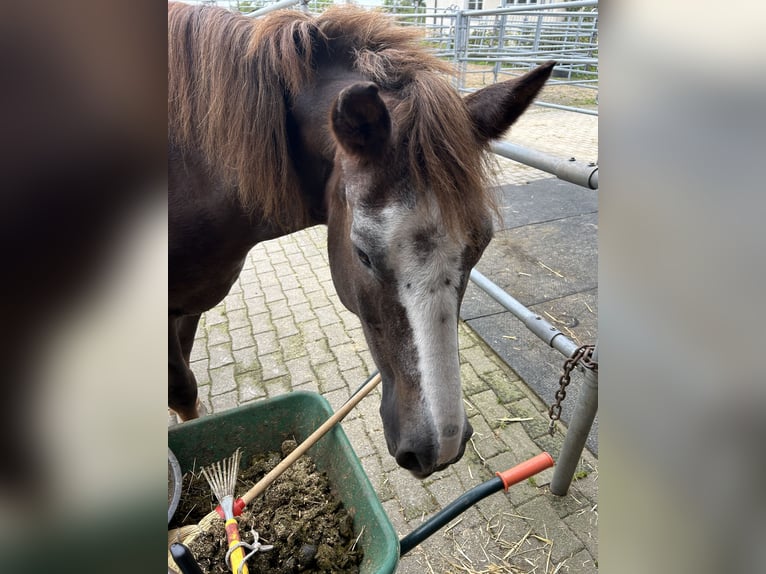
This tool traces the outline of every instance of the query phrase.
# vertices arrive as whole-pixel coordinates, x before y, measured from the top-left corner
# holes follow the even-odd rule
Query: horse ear
[[[362,157],[371,158],[379,154],[389,141],[391,134],[391,120],[387,109],[379,94],[378,86],[371,82],[358,82],[347,87],[340,92],[333,106],[331,115],[332,129],[340,145],[349,153]]]
[[[522,114],[533,101],[549,77],[556,63],[549,61],[522,76],[486,87],[467,96],[465,101],[479,137],[484,142],[500,137]]]

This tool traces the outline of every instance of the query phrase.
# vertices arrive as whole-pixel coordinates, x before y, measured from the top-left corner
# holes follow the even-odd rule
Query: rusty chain
[[[560,419],[562,408],[561,403],[566,397],[566,388],[571,381],[571,374],[578,364],[587,369],[598,372],[598,363],[592,360],[592,356],[596,345],[581,345],[564,363],[563,372],[559,380],[559,388],[555,394],[556,402],[550,406],[549,412],[550,422],[548,430],[550,435],[553,436],[555,429],[555,422]]]

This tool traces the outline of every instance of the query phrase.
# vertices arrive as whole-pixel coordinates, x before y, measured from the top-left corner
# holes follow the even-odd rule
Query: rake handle
[[[354,395],[317,429],[299,445],[272,470],[242,496],[243,506],[249,504],[258,496],[278,477],[301,456],[307,452],[315,443],[348,414],[382,379],[379,373],[374,376]]]
[[[241,541],[237,522],[233,517],[225,521],[225,527],[228,543],[228,547],[231,548]],[[233,574],[238,574],[238,570],[244,559],[244,551],[241,546],[233,551],[230,557],[231,566]],[[242,566],[241,574],[249,574],[248,566],[244,563]]]

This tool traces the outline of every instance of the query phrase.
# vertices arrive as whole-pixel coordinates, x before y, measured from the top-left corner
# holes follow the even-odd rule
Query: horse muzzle
[[[440,443],[433,434],[424,433],[418,435],[416,439],[404,439],[395,444],[387,440],[390,454],[394,457],[398,465],[407,470],[418,479],[423,479],[434,473],[442,470],[461,459],[464,453],[467,442],[473,434],[473,429],[466,417],[463,427],[463,432],[458,444],[456,454],[442,455]]]

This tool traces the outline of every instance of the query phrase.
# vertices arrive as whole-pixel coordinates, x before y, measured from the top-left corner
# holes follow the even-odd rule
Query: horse
[[[459,310],[471,271],[492,237],[497,210],[489,186],[489,141],[502,135],[527,108],[550,75],[554,62],[462,97],[449,81],[454,69],[424,48],[420,31],[399,25],[383,14],[352,7],[335,7],[315,17],[298,11],[278,11],[256,20],[215,7],[168,4],[169,355],[169,406],[183,421],[199,416],[196,383],[188,362],[200,314],[220,303],[237,279],[247,254],[255,244],[319,224],[327,225],[327,248],[333,282],[342,304],[359,317],[371,355],[382,376],[381,416],[388,450],[399,465],[421,479],[459,460],[473,431],[463,407],[458,350]]]

